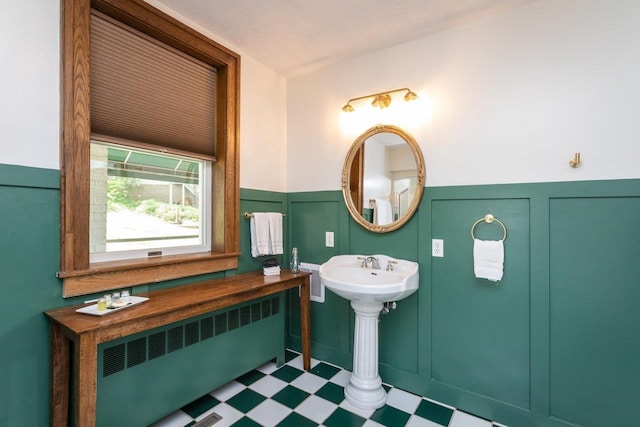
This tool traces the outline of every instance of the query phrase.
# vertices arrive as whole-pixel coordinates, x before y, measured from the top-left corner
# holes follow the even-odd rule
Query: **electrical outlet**
[[[443,239],[432,239],[432,256],[435,257],[444,257],[444,243]]]
[[[328,247],[334,247],[334,232],[327,231],[325,234],[325,246]]]

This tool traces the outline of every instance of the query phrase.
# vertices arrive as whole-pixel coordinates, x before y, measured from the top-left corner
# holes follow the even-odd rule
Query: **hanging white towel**
[[[283,254],[283,244],[282,221],[282,213],[268,212],[269,225],[270,247],[270,254]]]
[[[251,240],[251,252],[253,257],[268,255],[270,254],[270,238],[269,217],[267,213],[253,213],[250,220]]]
[[[374,201],[375,204],[374,209],[374,224],[379,225],[383,225],[388,224],[392,222],[392,210],[391,205],[389,201],[383,199],[375,198]]]
[[[503,241],[485,241],[477,239],[474,239],[474,246],[473,250],[474,260],[474,273],[476,278],[487,279],[494,282],[501,280],[503,276],[504,252],[504,248]]]

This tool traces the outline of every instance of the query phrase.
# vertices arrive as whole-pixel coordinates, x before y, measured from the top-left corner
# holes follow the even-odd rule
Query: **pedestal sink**
[[[350,381],[345,388],[345,398],[351,405],[364,409],[377,409],[384,405],[387,397],[378,372],[378,317],[386,302],[399,301],[414,293],[418,288],[418,263],[410,261],[396,259],[383,255],[342,255],[333,257],[320,266],[319,272],[322,283],[333,292],[350,301],[355,314],[353,369]],[[378,265],[380,269],[374,269],[372,265]]]

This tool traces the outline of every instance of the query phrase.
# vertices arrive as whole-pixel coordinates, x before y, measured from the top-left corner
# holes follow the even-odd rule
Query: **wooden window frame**
[[[61,0],[61,199],[61,236],[60,257],[61,269],[57,276],[62,279],[64,297],[79,295],[237,268],[239,252],[239,110],[240,88],[240,56],[141,0]],[[90,12],[92,8],[104,13],[166,44],[213,66],[218,70],[217,97],[216,161],[212,166],[211,251],[206,253],[179,255],[99,263],[90,263],[89,247],[90,177]]]

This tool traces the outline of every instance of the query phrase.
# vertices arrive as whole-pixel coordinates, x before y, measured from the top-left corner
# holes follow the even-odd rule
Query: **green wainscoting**
[[[4,306],[0,313],[0,426],[44,426],[49,424],[50,369],[49,362],[49,324],[42,311],[58,307],[78,304],[97,295],[92,295],[63,299],[60,281],[56,277],[60,261],[59,247],[60,219],[60,172],[55,170],[0,164],[0,198],[2,205],[0,213],[0,269],[2,276],[0,283]],[[238,269],[222,273],[216,273],[136,287],[136,292],[184,284],[260,269],[262,258],[254,259],[250,256],[249,221],[241,218],[241,255]],[[284,211],[286,196],[282,193],[248,190],[241,190],[241,211]],[[167,411],[175,410],[178,406],[172,405]],[[258,335],[268,337],[262,330]],[[243,338],[244,343],[253,342]]]
[[[444,239],[444,258],[432,257],[430,273],[431,295],[421,300],[421,308],[429,308],[432,320],[430,331],[422,331],[425,339],[430,340],[431,368],[431,381],[491,398],[524,409],[530,409],[530,357],[529,204],[526,199],[466,199],[462,200],[433,200],[431,206],[431,228],[433,238]],[[470,231],[473,224],[490,211],[508,227],[508,237],[505,241],[504,279],[497,283],[475,278],[473,267],[473,242]],[[503,228],[495,221],[490,225],[483,222],[474,227],[475,238],[486,240],[499,240],[503,238]]]
[[[304,249],[302,257],[320,264],[334,254],[383,254],[420,261],[420,288],[417,294],[399,303],[398,309],[380,319],[380,373],[384,381],[509,426],[640,425],[640,413],[633,402],[640,393],[640,340],[636,330],[640,317],[634,306],[640,294],[640,179],[554,183],[440,187],[427,187],[416,216],[402,229],[386,234],[369,233],[350,219],[340,192],[296,193],[288,194],[291,244]],[[351,364],[353,315],[347,302],[333,296],[323,304],[314,303],[312,319],[312,355],[348,368]],[[490,212],[507,225],[504,278],[498,284],[474,277],[471,225]],[[288,344],[299,349],[299,329],[295,296],[290,294]],[[500,225],[480,223],[474,232],[478,239],[495,240],[503,237]],[[444,239],[444,258],[431,258],[432,238]],[[336,248],[324,248],[324,231],[335,231]]]
[[[640,197],[614,196],[598,196],[586,198],[555,198],[550,201],[550,339],[551,415],[576,424],[624,426],[639,425],[640,409],[636,401],[640,393],[640,311],[637,306],[640,301]]]
[[[333,256],[344,252],[348,246],[347,226],[348,215],[340,192],[314,192],[312,193],[292,193],[288,195],[289,229],[289,247],[298,247],[299,261],[320,264]],[[325,294],[325,303],[321,304],[316,302],[311,302],[311,318],[312,354],[318,358],[328,357],[340,366],[350,367],[352,362],[350,356],[351,349],[350,328],[344,326],[350,324],[350,308],[348,302],[327,290]],[[289,332],[288,345],[294,348],[300,349],[299,296],[297,291],[289,291],[288,298]],[[334,232],[334,248],[325,247],[325,234],[328,230]]]
[[[0,271],[2,275],[0,282],[3,306],[0,312],[0,426],[38,426],[49,425],[49,348],[48,323],[43,313],[45,309],[72,303],[61,298],[61,285],[55,275],[59,267],[59,172],[51,170],[0,165]]]
[[[239,258],[238,273],[261,270],[263,261],[272,256],[268,256],[253,258],[251,255],[250,232],[250,220],[243,217],[245,212],[276,212],[287,213],[286,208],[286,195],[282,193],[261,191],[245,189],[241,189],[240,194],[240,213],[241,217],[240,222],[240,249],[243,255]],[[283,236],[287,235],[289,218],[283,218]],[[285,256],[280,255],[276,256],[282,266],[283,261],[289,262],[285,251]],[[285,249],[287,244],[286,239],[284,241]]]
[[[635,306],[640,297],[640,179],[554,183],[441,187],[428,187],[415,217],[399,230],[385,234],[370,233],[350,219],[340,191],[286,193],[241,189],[241,211],[285,211],[285,254],[277,257],[287,266],[290,247],[298,247],[302,261],[320,264],[333,255],[348,253],[387,254],[420,262],[420,291],[398,304],[398,309],[383,317],[380,323],[380,373],[385,382],[510,426],[640,426],[636,397],[640,394],[640,342],[637,331],[640,315]],[[55,275],[59,267],[59,171],[0,164],[0,227],[2,238],[0,245],[1,288],[5,303],[0,318],[0,425],[47,425],[49,421],[49,356],[48,325],[43,310],[77,303],[90,297],[62,299],[60,284]],[[327,291],[325,303],[312,303],[312,355],[350,369],[352,353],[353,313],[347,302]],[[490,211],[507,225],[504,279],[496,285],[473,277],[470,228],[474,221]],[[262,259],[250,256],[249,221],[241,218],[241,254],[238,270],[148,285],[152,289],[260,269]],[[286,294],[286,345],[300,350],[298,294],[292,290]],[[431,258],[431,238],[444,239],[444,258]],[[501,232],[487,225],[477,228],[478,238],[495,239]],[[325,231],[335,232],[335,248],[325,248]]]

